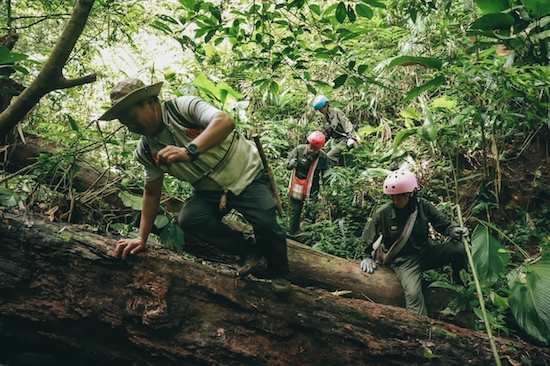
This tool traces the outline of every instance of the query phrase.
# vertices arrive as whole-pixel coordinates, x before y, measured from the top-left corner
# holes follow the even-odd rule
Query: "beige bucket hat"
[[[158,95],[163,84],[163,82],[159,82],[151,85],[145,85],[140,79],[134,78],[128,78],[116,84],[111,91],[110,96],[111,102],[111,106],[98,120],[112,120],[118,118],[118,115],[126,108],[145,98]]]

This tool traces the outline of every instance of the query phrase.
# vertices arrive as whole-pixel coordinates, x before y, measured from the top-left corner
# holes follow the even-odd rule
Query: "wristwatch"
[[[197,160],[200,154],[200,152],[196,144],[192,143],[187,144],[185,147],[187,154],[190,156],[192,161],[193,161]]]

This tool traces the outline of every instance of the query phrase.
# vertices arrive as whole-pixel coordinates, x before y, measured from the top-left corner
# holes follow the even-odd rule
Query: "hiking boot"
[[[272,280],[271,287],[273,292],[280,294],[285,294],[290,292],[291,290],[291,285],[290,281],[283,277],[277,277]]]
[[[253,252],[246,256],[243,261],[243,265],[238,268],[238,276],[242,278],[246,276],[254,270],[260,263],[261,257],[258,253]]]

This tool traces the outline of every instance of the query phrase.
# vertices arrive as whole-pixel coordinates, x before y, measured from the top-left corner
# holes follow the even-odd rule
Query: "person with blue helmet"
[[[312,105],[314,109],[324,115],[324,129],[323,133],[329,138],[333,138],[332,149],[327,153],[331,166],[342,165],[341,156],[343,151],[354,146],[359,142],[359,138],[352,124],[344,113],[338,108],[330,106],[328,98],[323,95],[319,95],[314,98]]]

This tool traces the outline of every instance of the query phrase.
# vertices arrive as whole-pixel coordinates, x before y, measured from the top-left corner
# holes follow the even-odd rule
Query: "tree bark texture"
[[[0,225],[0,324],[2,345],[42,345],[41,352],[63,364],[94,365],[420,365],[485,365],[494,363],[486,335],[411,313],[399,307],[375,304],[361,299],[345,298],[324,290],[294,286],[291,294],[283,296],[273,294],[266,279],[251,277],[238,280],[232,267],[223,263],[211,263],[177,254],[154,244],[146,251],[124,261],[113,256],[114,240],[84,231],[75,226],[4,213]],[[550,351],[516,339],[496,337],[496,342],[504,365],[520,365],[522,356],[530,360],[532,365],[548,365]],[[290,246],[288,251],[293,252],[307,249]],[[318,270],[323,272],[324,258]]]

